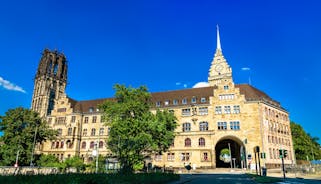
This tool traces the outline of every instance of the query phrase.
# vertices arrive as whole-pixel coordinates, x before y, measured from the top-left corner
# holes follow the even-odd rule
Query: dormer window
[[[206,98],[204,97],[201,98],[201,103],[205,103],[206,102]]]
[[[91,114],[94,110],[94,108],[92,107],[91,108],[90,106],[89,111]]]
[[[191,99],[191,103],[196,103],[196,97],[194,97]]]
[[[178,105],[178,100],[176,99],[173,100],[173,105]]]
[[[182,101],[182,104],[187,104],[187,99],[185,97]]]
[[[161,102],[159,101],[156,102],[156,107],[160,107],[161,106]]]
[[[169,104],[169,100],[166,100],[164,103],[165,106],[168,106]]]

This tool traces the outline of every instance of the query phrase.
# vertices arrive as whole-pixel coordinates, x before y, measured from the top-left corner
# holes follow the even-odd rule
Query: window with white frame
[[[189,132],[191,129],[191,124],[187,122],[185,123],[183,123],[182,131],[185,132]]]
[[[234,105],[233,108],[233,113],[235,114],[239,114],[240,112],[240,106],[238,105]]]
[[[222,114],[222,107],[220,106],[216,106],[215,109],[215,114]]]
[[[227,122],[219,122],[217,123],[218,127],[218,130],[227,130]]]
[[[162,161],[162,155],[160,154],[156,154],[155,157],[155,161]]]
[[[174,161],[175,159],[175,153],[167,153],[167,161]]]
[[[233,130],[240,130],[240,122],[238,121],[231,121],[230,124],[230,129]]]
[[[199,110],[199,115],[207,115],[208,113],[208,107],[200,107]]]
[[[164,103],[165,106],[168,106],[170,102],[168,101],[170,100],[166,100]]]
[[[182,109],[182,115],[185,116],[190,116],[191,115],[191,111],[189,107],[188,109]]]
[[[208,129],[208,122],[202,121],[204,122],[200,122],[199,125],[199,130],[202,131],[207,131]]]
[[[182,104],[187,104],[187,99],[185,98],[183,99],[182,100]]]
[[[178,100],[176,99],[173,100],[173,105],[178,105]]]
[[[196,97],[194,97],[191,99],[191,103],[196,103]]]
[[[183,152],[185,153],[181,153],[181,161],[189,161],[190,159],[190,153]]]
[[[206,98],[204,97],[201,98],[201,103],[205,103],[206,102]]]
[[[224,113],[227,114],[231,114],[231,107],[229,106],[224,106]]]

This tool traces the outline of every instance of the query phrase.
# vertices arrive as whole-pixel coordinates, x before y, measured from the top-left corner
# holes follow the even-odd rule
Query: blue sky
[[[250,75],[252,85],[262,90],[281,103],[290,113],[291,120],[301,124],[308,133],[321,138],[321,130],[319,114],[321,94],[321,33],[321,1],[273,1],[239,1],[235,0],[225,1],[165,1],[94,1],[34,1],[28,2],[12,0],[0,3],[0,48],[1,52],[0,79],[0,116],[9,109],[21,106],[29,108],[32,96],[34,77],[43,48],[56,49],[66,54],[69,66],[67,94],[74,99],[80,100],[110,97],[114,94],[112,87],[115,83],[119,83],[133,86],[146,85],[151,92],[188,88],[201,81],[207,81],[208,72],[216,46],[216,24],[220,25],[221,42],[224,55],[232,68],[235,83],[247,83]],[[244,71],[244,66],[251,69]]]

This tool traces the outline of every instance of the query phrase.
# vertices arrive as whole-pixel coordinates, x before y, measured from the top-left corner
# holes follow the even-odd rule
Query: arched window
[[[54,149],[55,147],[55,142],[52,142],[51,149]]]
[[[64,141],[61,141],[60,149],[61,148],[65,147],[64,146]]]
[[[182,131],[185,132],[187,132],[191,130],[191,124],[187,122],[185,123],[183,123],[183,127]]]
[[[55,76],[57,74],[58,68],[58,64],[55,64],[54,66],[54,70],[53,71]]]
[[[60,148],[59,147],[59,142],[57,140],[56,145],[56,149]]]
[[[91,132],[91,136],[95,136],[96,129],[94,128],[92,128]]]
[[[84,149],[86,149],[86,142],[84,142],[86,141],[82,142],[81,148]]]
[[[190,138],[186,138],[185,141],[185,147],[191,147],[191,139]]]
[[[200,131],[207,131],[208,129],[208,122],[201,122],[200,121],[199,126]]]
[[[93,161],[93,157],[89,157],[88,160],[88,162],[92,162]]]
[[[95,145],[94,141],[91,141],[90,144],[90,149],[93,149]]]
[[[67,148],[72,148],[73,145],[70,140],[67,140],[66,142]]]
[[[104,145],[103,141],[100,141],[99,144],[99,148],[103,148],[103,143]]]
[[[199,146],[205,146],[205,139],[203,138],[199,138]]]

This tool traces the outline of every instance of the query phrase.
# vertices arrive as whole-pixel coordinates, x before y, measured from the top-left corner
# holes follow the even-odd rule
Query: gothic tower
[[[217,46],[215,54],[210,67],[208,81],[210,86],[218,85],[222,84],[233,83],[232,74],[232,69],[227,62],[222,53],[219,30],[218,25],[217,28]]]
[[[41,117],[46,117],[44,116],[49,115],[54,107],[56,100],[66,93],[65,92],[67,77],[67,63],[66,58],[63,54],[56,51],[50,51],[46,48],[43,52],[36,74],[35,78],[31,109],[39,113]]]

